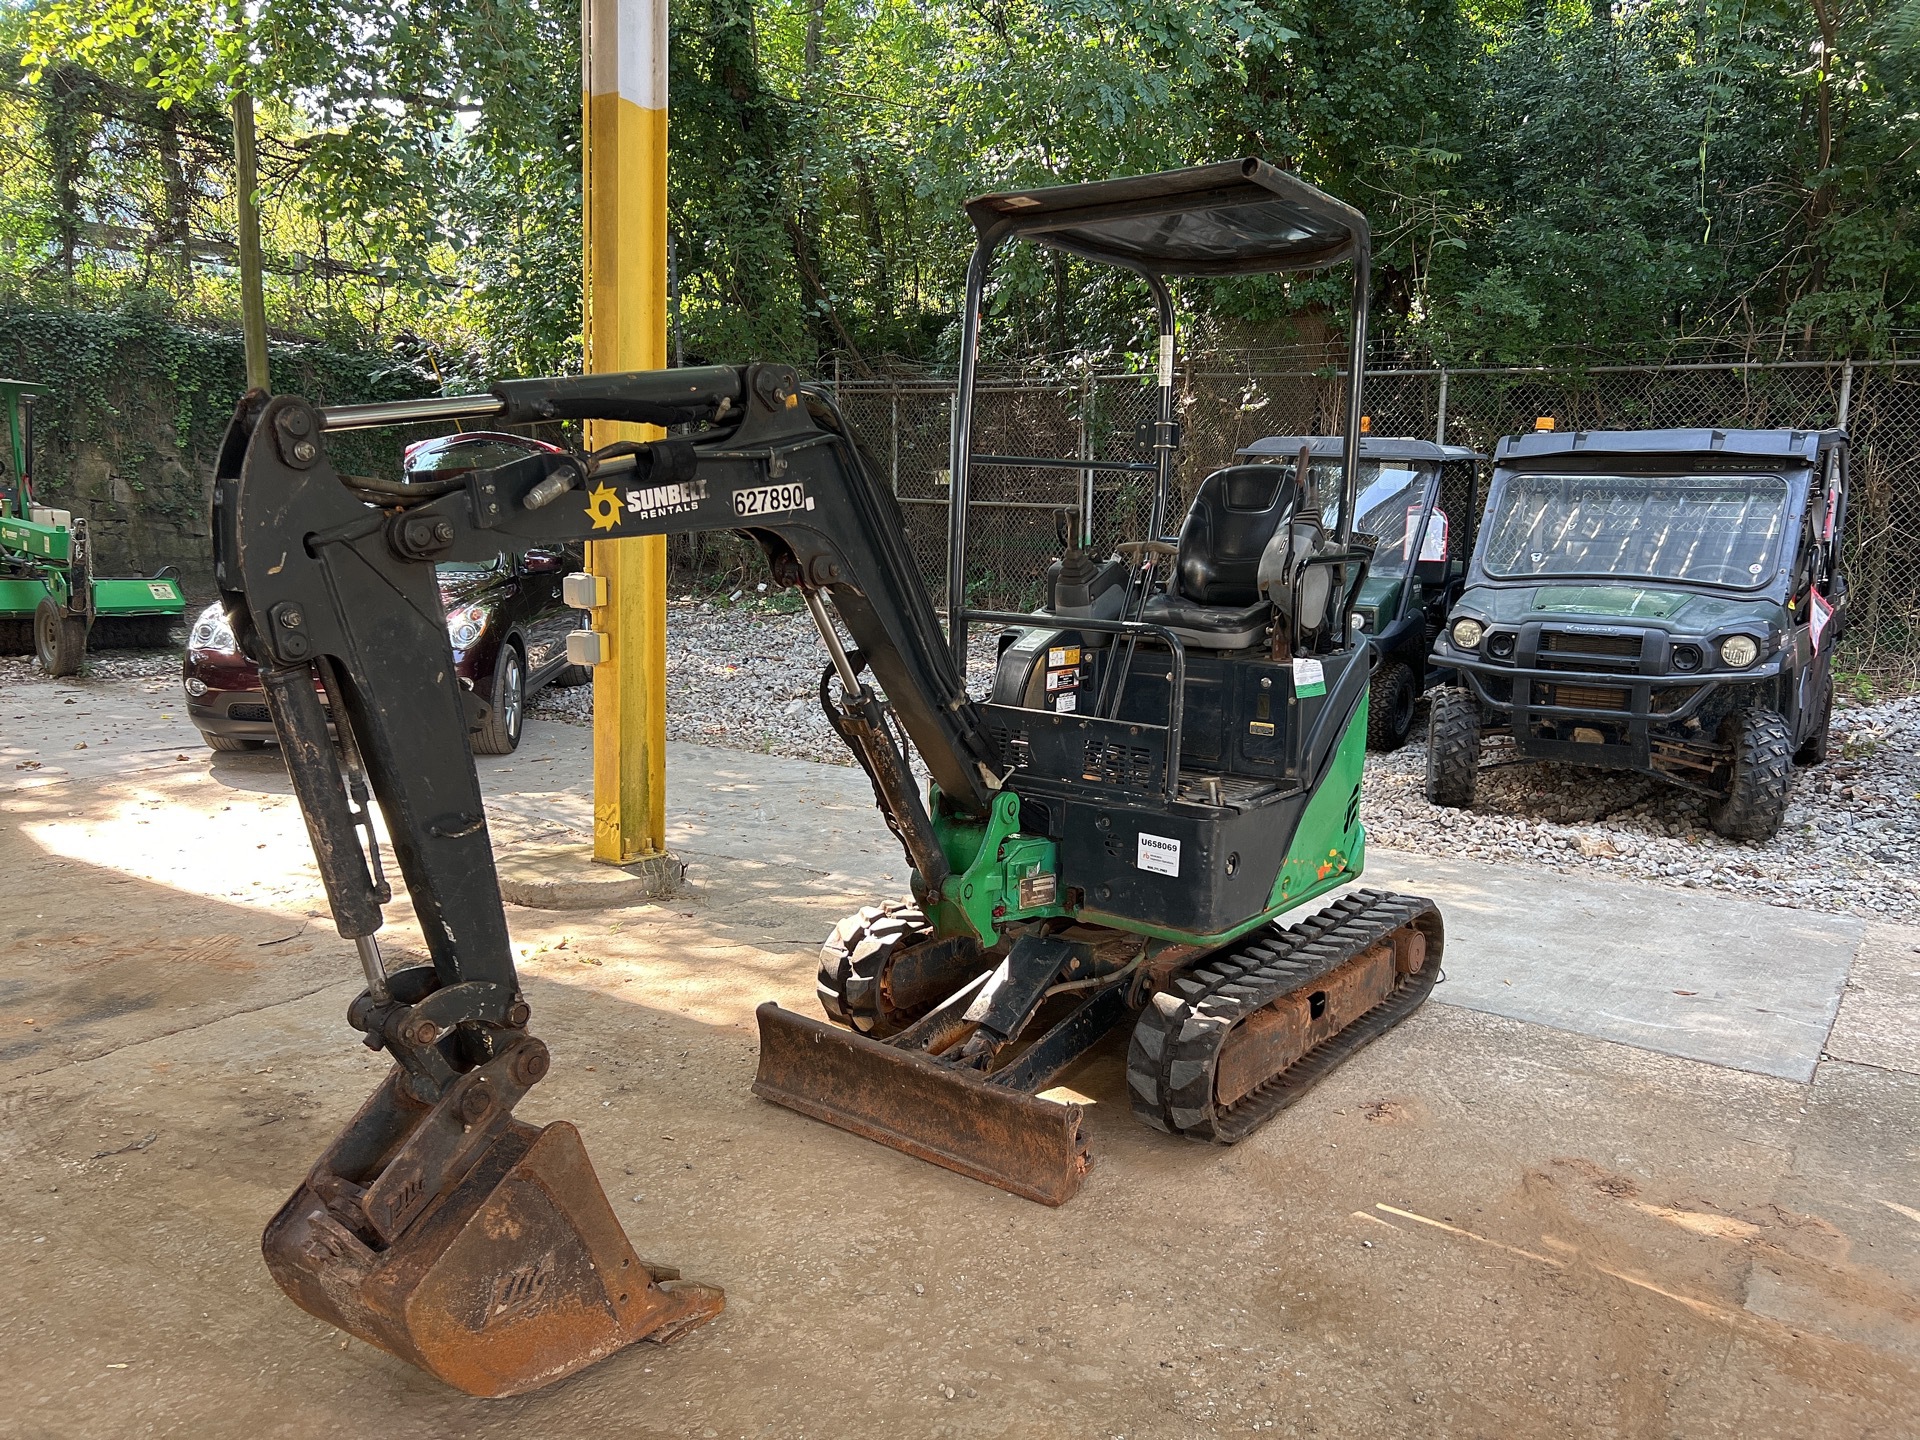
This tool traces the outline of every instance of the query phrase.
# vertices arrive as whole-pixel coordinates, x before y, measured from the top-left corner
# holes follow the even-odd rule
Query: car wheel
[[[1403,662],[1389,661],[1376,672],[1370,681],[1367,748],[1380,752],[1396,751],[1405,744],[1412,730],[1417,697],[1415,678],[1411,667]]]
[[[476,753],[498,755],[512,754],[520,741],[524,719],[526,692],[524,658],[517,642],[510,640],[501,646],[496,663],[489,695],[490,707],[486,721],[473,735],[473,747]]]
[[[558,687],[575,687],[590,683],[593,677],[592,667],[570,664],[560,669],[550,683]]]
[[[1470,808],[1475,798],[1481,743],[1481,716],[1478,701],[1467,690],[1449,687],[1436,691],[1431,704],[1425,787],[1426,798],[1432,804],[1453,808]]]
[[[72,615],[48,597],[42,599],[36,608],[34,620],[35,651],[41,668],[50,677],[74,676],[80,671],[86,652],[88,626],[84,617]]]
[[[1731,778],[1727,793],[1708,807],[1709,824],[1725,838],[1758,842],[1771,839],[1779,832],[1785,813],[1793,771],[1791,733],[1784,718],[1774,711],[1752,708],[1734,712],[1721,733],[1732,746]]]
[[[235,737],[215,734],[202,731],[202,740],[211,751],[226,753],[254,751],[262,749],[268,744],[264,739],[249,737]]]

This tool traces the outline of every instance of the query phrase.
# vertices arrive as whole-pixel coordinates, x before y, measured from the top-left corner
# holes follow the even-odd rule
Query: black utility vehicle
[[[1367,746],[1376,751],[1395,751],[1409,739],[1418,698],[1435,680],[1447,678],[1430,664],[1429,651],[1463,585],[1471,530],[1455,531],[1447,506],[1455,506],[1468,527],[1478,512],[1478,481],[1485,456],[1470,449],[1411,438],[1362,436],[1358,471],[1357,530],[1374,537],[1378,544],[1356,606],[1377,657],[1370,688]],[[1293,463],[1307,450],[1312,495],[1330,497],[1329,525],[1337,519],[1344,442],[1340,436],[1274,436],[1257,440],[1239,452],[1237,459]]]
[[[1847,440],[1843,431],[1681,429],[1560,434],[1545,429],[1499,442],[1486,513],[1466,586],[1433,653],[1433,663],[1459,671],[1464,686],[1438,692],[1432,707],[1426,790],[1432,803],[1461,807],[1472,803],[1483,734],[1510,734],[1519,757],[1644,771],[1713,797],[1708,819],[1720,834],[1735,839],[1768,840],[1782,823],[1793,766],[1825,760],[1832,699],[1831,655],[1845,623],[1847,586],[1839,565],[1847,491]]]

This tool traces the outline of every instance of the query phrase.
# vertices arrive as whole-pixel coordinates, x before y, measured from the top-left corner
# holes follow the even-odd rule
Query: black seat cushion
[[[1260,643],[1272,609],[1265,600],[1246,606],[1208,606],[1177,595],[1159,594],[1150,598],[1143,609],[1142,620],[1169,628],[1184,641],[1208,649],[1242,649]]]
[[[1246,607],[1260,601],[1256,575],[1259,559],[1276,530],[1291,519],[1299,496],[1289,467],[1261,464],[1229,467],[1210,474],[1199,486],[1180,532],[1172,587],[1181,597],[1210,606]]]

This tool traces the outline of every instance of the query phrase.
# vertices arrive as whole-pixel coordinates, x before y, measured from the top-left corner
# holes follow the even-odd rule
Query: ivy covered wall
[[[0,374],[46,386],[45,397],[35,406],[36,493],[42,503],[69,509],[90,520],[98,574],[147,574],[168,565],[178,567],[192,596],[211,596],[210,504],[211,469],[221,435],[245,381],[240,336],[193,327],[136,306],[101,313],[0,305]],[[322,405],[424,396],[438,390],[433,376],[390,354],[350,352],[313,343],[275,342],[272,347],[273,389],[302,394]],[[333,446],[336,465],[355,470],[392,470],[398,443],[391,432],[371,432],[384,439],[345,437]]]

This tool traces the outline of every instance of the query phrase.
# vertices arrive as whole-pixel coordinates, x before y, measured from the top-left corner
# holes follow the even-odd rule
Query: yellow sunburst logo
[[[616,527],[619,521],[621,509],[617,494],[612,488],[602,485],[591,492],[586,503],[593,530],[610,530]]]

